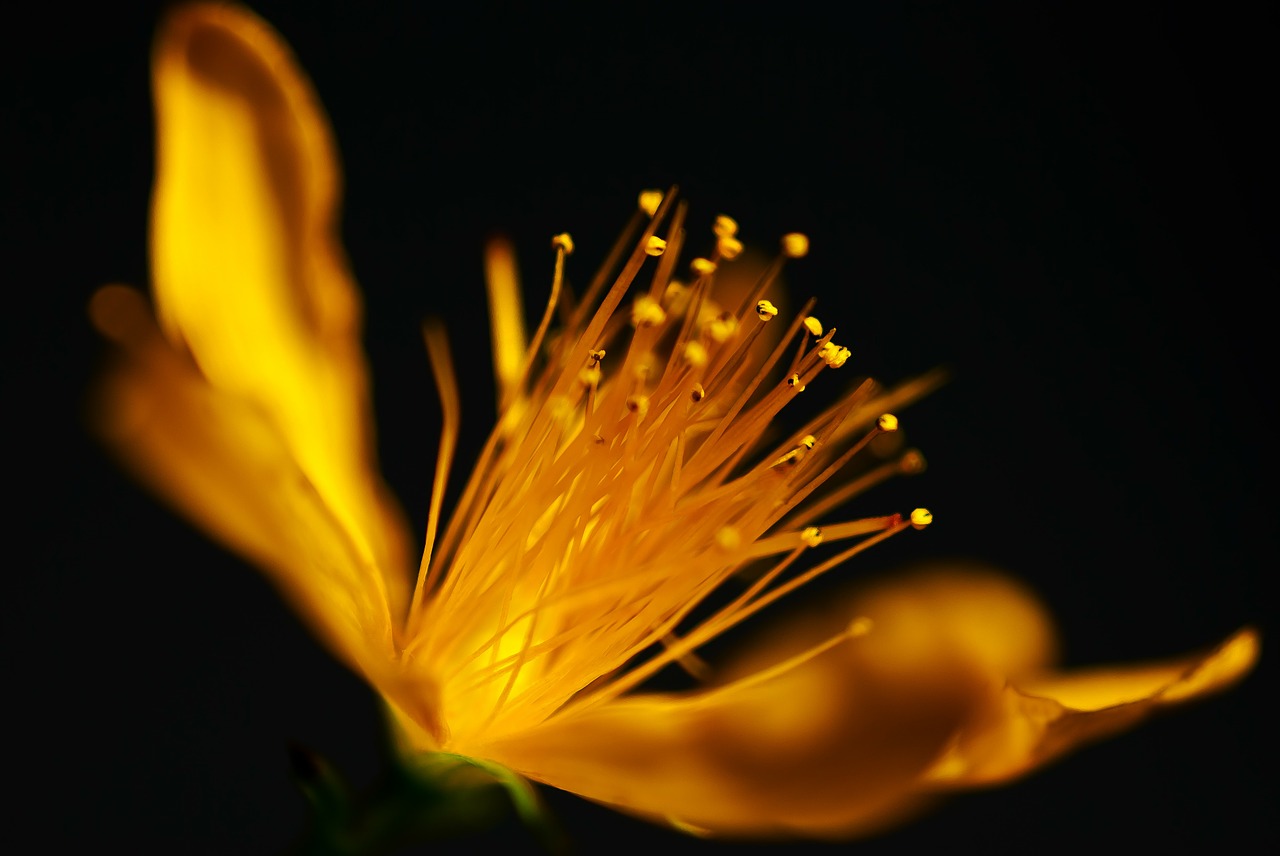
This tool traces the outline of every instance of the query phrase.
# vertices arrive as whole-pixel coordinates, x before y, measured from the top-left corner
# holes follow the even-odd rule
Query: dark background
[[[1042,593],[1059,618],[1071,665],[1165,656],[1213,643],[1247,622],[1270,628],[1264,581],[1275,571],[1273,321],[1267,301],[1277,286],[1274,211],[1272,22],[1260,3],[1177,13],[1154,3],[1060,9],[1035,1],[960,11],[908,4],[852,4],[837,18],[803,4],[517,10],[488,3],[457,9],[265,3],[256,6],[292,44],[332,116],[347,178],[344,235],[366,302],[384,470],[414,519],[424,519],[439,417],[417,326],[426,313],[443,315],[475,380],[464,393],[464,429],[480,436],[492,418],[480,259],[484,237],[499,229],[516,239],[535,312],[550,279],[549,235],[569,229],[579,245],[571,270],[583,280],[628,215],[638,189],[678,182],[690,202],[694,241],[722,210],[740,220],[746,241],[769,247],[782,231],[807,230],[815,248],[789,275],[793,292],[819,296],[819,316],[844,330],[858,368],[893,382],[945,363],[954,382],[903,416],[931,471],[862,500],[867,513],[930,505],[938,520],[926,535],[898,539],[842,572],[854,579],[922,558],[977,557],[1008,569]],[[114,468],[83,430],[82,400],[102,351],[83,310],[93,288],[110,280],[146,284],[145,221],[152,161],[147,52],[162,5],[142,2],[31,14],[8,23],[4,65],[4,231],[8,302],[1,319],[10,506],[3,619],[9,800],[0,836],[54,845],[101,843],[185,853],[277,853],[303,824],[303,807],[289,780],[284,745],[295,739],[326,753],[360,783],[376,775],[377,714],[369,692],[318,649],[257,574],[154,502]],[[1008,788],[960,796],[917,823],[864,843],[813,846],[814,852],[902,853],[962,843],[993,853],[1129,845],[1177,851],[1270,840],[1276,801],[1271,653],[1243,686],[1083,752]],[[725,851],[549,791],[548,798],[584,854],[636,846]]]

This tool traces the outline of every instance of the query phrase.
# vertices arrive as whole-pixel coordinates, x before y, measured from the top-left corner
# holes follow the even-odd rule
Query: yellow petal
[[[97,325],[124,348],[98,392],[96,420],[105,438],[144,481],[224,542],[261,564],[314,630],[338,657],[377,684],[390,659],[392,647],[391,615],[372,556],[353,539],[291,457],[277,428],[253,405],[210,386],[188,361],[163,339],[142,296],[130,289],[111,285],[96,294],[90,310]],[[182,557],[173,557],[173,573],[185,573]]]
[[[915,804],[920,774],[930,767],[983,692],[981,681],[945,647],[946,637],[887,616],[865,635],[853,635],[821,654],[780,669],[752,668],[740,679],[720,688],[683,695],[639,695],[566,716],[475,750],[534,779],[652,819],[721,835],[851,835],[884,826]],[[774,638],[771,649],[754,652],[761,662],[779,663],[795,646]]]
[[[240,8],[219,4],[198,4],[179,8],[164,25],[153,56],[157,131],[157,174],[152,207],[151,242],[153,285],[162,327],[173,344],[187,348],[211,385],[250,402],[272,422],[291,455],[327,504],[376,557],[396,609],[403,609],[407,585],[402,527],[374,473],[365,369],[359,345],[360,305],[336,235],[339,178],[331,135],[313,92],[278,36],[262,21]]]
[[[1080,671],[1008,685],[985,706],[961,732],[950,752],[927,777],[934,786],[949,787],[978,785],[1005,781],[1026,773],[1075,748],[1131,727],[1162,708],[1227,688],[1250,671],[1260,651],[1257,631],[1245,628],[1211,650],[1159,664],[1133,665]]]

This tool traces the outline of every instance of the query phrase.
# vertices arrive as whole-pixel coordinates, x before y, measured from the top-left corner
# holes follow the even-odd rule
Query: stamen
[[[431,559],[438,527],[442,502],[459,432],[460,408],[456,377],[452,364],[446,332],[443,325],[433,320],[424,325],[424,337],[441,404],[443,420],[429,510],[424,549],[410,606],[408,628],[410,636],[416,628],[416,620],[422,610],[423,599],[432,582]]]

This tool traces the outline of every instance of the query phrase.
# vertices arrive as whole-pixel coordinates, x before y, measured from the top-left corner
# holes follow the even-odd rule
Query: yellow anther
[[[603,349],[593,349],[589,351],[589,366],[596,366],[603,360],[606,355],[606,351]]]
[[[652,217],[661,203],[663,198],[663,192],[655,189],[641,191],[638,198],[638,207],[648,215]]]
[[[911,475],[915,475],[924,471],[927,465],[924,457],[920,451],[915,449],[911,449],[904,453],[899,462],[899,469],[904,474]]]
[[[686,363],[695,368],[703,368],[708,362],[709,356],[707,348],[701,342],[691,341],[684,346],[683,357]]]
[[[799,374],[794,373],[787,378],[787,384],[792,387],[794,391],[798,392],[803,391],[807,386],[803,384]]]
[[[574,250],[574,244],[570,235],[566,232],[554,236],[551,243],[553,248],[562,250],[566,256],[572,254]]]
[[[816,337],[822,336],[823,332],[823,328],[819,320],[813,316],[807,316],[803,321],[804,326],[810,334]]]
[[[849,349],[844,347],[838,346],[829,340],[818,350],[818,355],[830,368],[839,368],[845,363],[850,355]]]
[[[723,259],[728,260],[732,260],[739,256],[743,249],[743,243],[735,237],[730,235],[719,238],[717,245],[718,252]]]
[[[642,418],[647,414],[649,406],[649,400],[647,396],[641,395],[630,395],[625,401],[625,405],[627,410]]]
[[[807,235],[797,232],[783,235],[781,241],[782,248],[785,255],[790,258],[800,258],[806,256],[809,250],[809,239]]]
[[[756,312],[758,316],[762,321],[766,321],[770,320],[778,314],[778,310],[774,304],[767,300],[760,300],[756,305]]]
[[[726,215],[720,215],[715,218],[713,228],[714,234],[719,238],[732,237],[736,235],[738,231],[738,223],[732,218]]]
[[[872,619],[864,616],[859,616],[852,620],[848,627],[848,635],[855,638],[865,636],[873,630],[874,626]]]
[[[715,272],[717,267],[716,264],[705,258],[697,257],[691,261],[691,269],[700,276],[704,276],[709,275]]]
[[[915,508],[910,515],[910,522],[913,527],[918,530],[923,529],[929,525],[933,519],[932,513],[928,509],[922,508]]]
[[[695,383],[691,391],[691,400],[696,403],[702,401],[705,397],[705,388],[699,383]]]
[[[707,325],[706,330],[711,339],[717,343],[723,343],[732,337],[736,332],[738,328],[737,318],[727,311],[722,313]]]
[[[579,372],[578,378],[581,383],[586,386],[594,387],[598,385],[602,376],[602,372],[598,365],[586,367]]]
[[[642,295],[636,299],[632,309],[632,324],[637,327],[650,327],[663,323],[666,319],[666,312],[657,301],[647,295]]]
[[[799,444],[808,450],[812,450],[816,445],[816,437],[810,434],[804,436]]]
[[[879,430],[885,433],[890,433],[898,430],[899,424],[897,417],[890,413],[885,413],[878,417],[877,422],[877,426]]]
[[[807,547],[816,547],[823,542],[823,534],[820,528],[812,526],[805,528],[800,534],[800,539]]]
[[[666,246],[666,241],[658,236],[649,236],[645,249],[646,254],[653,257],[660,256],[664,253]]]
[[[663,303],[669,313],[678,316],[682,316],[690,303],[690,290],[686,285],[676,280],[671,280],[664,290]]]
[[[730,526],[723,526],[717,532],[715,538],[717,544],[721,549],[728,550],[733,550],[738,548],[741,543],[741,536],[737,528]]]

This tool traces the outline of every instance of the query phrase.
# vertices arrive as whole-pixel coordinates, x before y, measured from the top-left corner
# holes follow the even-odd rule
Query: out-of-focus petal
[[[929,768],[985,690],[980,679],[948,650],[946,637],[889,615],[874,619],[874,629],[866,636],[848,639],[819,655],[774,673],[753,668],[737,681],[715,689],[679,696],[640,695],[555,718],[526,732],[475,748],[474,753],[501,762],[535,779],[653,819],[727,835],[849,835],[881,827],[915,805],[918,777]],[[775,664],[797,647],[776,637],[752,656]]]
[[[1026,773],[1079,746],[1127,729],[1164,707],[1224,689],[1248,673],[1259,654],[1259,640],[1256,631],[1245,628],[1211,650],[1161,664],[1120,666],[1074,672],[1007,685],[961,732],[949,753],[927,777],[930,784],[944,788],[1002,782]]]
[[[340,658],[377,684],[392,652],[391,613],[372,557],[331,511],[306,474],[296,465],[275,425],[252,404],[209,385],[190,362],[163,338],[142,295],[130,289],[111,285],[95,295],[90,313],[101,330],[123,347],[98,392],[96,420],[105,439],[145,482],[224,542],[261,565],[316,632]],[[181,557],[174,557],[173,573],[184,573]]]
[[[285,45],[268,25],[241,8],[220,4],[182,5],[166,20],[153,55],[157,130],[157,168],[151,227],[153,285],[162,328],[173,344],[187,348],[211,385],[250,402],[273,423],[294,459],[330,508],[388,571],[386,585],[399,613],[407,585],[402,527],[374,472],[366,373],[359,343],[360,304],[336,235],[339,176],[329,128],[315,97]]]

